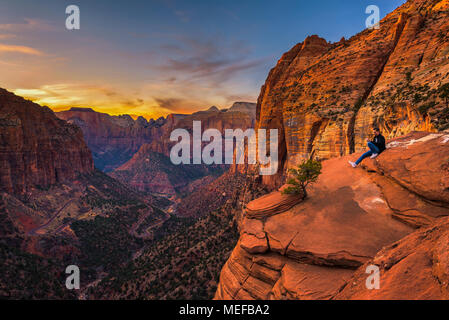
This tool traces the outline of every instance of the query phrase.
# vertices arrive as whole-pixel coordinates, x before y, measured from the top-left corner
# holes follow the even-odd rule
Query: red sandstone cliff
[[[172,131],[178,128],[186,129],[190,132],[192,132],[193,121],[201,121],[202,131],[204,131],[210,128],[216,129],[224,134],[225,129],[240,129],[245,130],[249,128],[254,128],[255,124],[255,116],[256,106],[254,103],[242,102],[236,102],[228,109],[224,109],[220,110],[216,107],[212,107],[206,110],[196,112],[192,114],[184,115],[169,115],[165,124],[159,132],[160,136],[158,139],[153,140],[150,144],[152,150],[169,156],[171,147],[176,143],[170,142],[170,135]]]
[[[439,95],[438,89],[449,80],[449,0],[410,0],[381,21],[379,30],[366,30],[349,39],[332,44],[316,36],[311,36],[285,53],[269,74],[258,99],[256,128],[279,129],[279,144],[280,169],[277,176],[262,176],[263,184],[273,189],[283,184],[285,169],[311,157],[323,160],[323,173],[310,191],[310,198],[299,204],[278,192],[259,198],[248,204],[240,224],[240,239],[221,273],[216,299],[419,299],[444,299],[448,297],[447,239],[447,217],[449,213],[449,173],[448,169],[449,123],[449,108]],[[352,169],[347,160],[354,160],[364,148],[373,125],[379,126],[388,139],[394,139],[387,150],[374,161],[366,159],[364,168]],[[381,289],[370,291],[365,287],[366,267],[371,263],[381,268]]]
[[[416,132],[389,143],[389,148],[375,160],[366,160],[366,168],[351,168],[347,162],[358,155],[353,155],[324,161],[322,174],[310,190],[310,197],[303,202],[292,206],[280,207],[279,203],[288,203],[288,197],[274,194],[257,199],[247,205],[241,225],[239,242],[222,270],[216,299],[300,299],[367,298],[410,299],[419,298],[440,299],[448,296],[447,278],[449,274],[446,261],[447,217],[449,213],[449,132],[434,134]],[[376,264],[382,268],[380,290],[369,291],[365,286],[366,276],[365,271],[367,264]],[[415,228],[428,226],[432,228],[413,232]],[[399,284],[406,277],[408,283]],[[285,197],[286,201],[279,201],[279,197]],[[267,199],[273,199],[274,203],[268,203]]]
[[[77,174],[90,172],[94,169],[91,154],[84,141],[81,130],[77,127],[57,118],[49,108],[40,106],[15,95],[1,88],[0,91],[0,190],[10,193],[24,193],[35,187],[47,187],[58,182],[75,179]]]
[[[381,21],[379,30],[366,30],[346,40],[331,44],[317,36],[311,36],[284,54],[275,67],[271,70],[259,96],[257,107],[257,125],[261,128],[278,128],[279,132],[281,165],[292,165],[310,156],[326,159],[365,149],[365,140],[371,133],[372,125],[378,125],[389,139],[416,130],[434,131],[449,128],[449,110],[440,98],[437,91],[442,84],[449,82],[449,22],[448,1],[414,0],[406,3]],[[272,185],[279,185],[280,177],[264,177],[265,182]]]

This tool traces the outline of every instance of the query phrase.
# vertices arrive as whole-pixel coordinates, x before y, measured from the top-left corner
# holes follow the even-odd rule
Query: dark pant
[[[368,142],[368,146],[370,150],[365,153],[355,162],[357,165],[361,163],[365,158],[369,157],[374,154],[379,154],[380,150],[379,149],[374,143],[370,142]]]

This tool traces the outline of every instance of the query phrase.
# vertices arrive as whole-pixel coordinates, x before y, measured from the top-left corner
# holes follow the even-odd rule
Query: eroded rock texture
[[[225,165],[206,165],[202,164],[188,165],[173,165],[170,159],[170,151],[173,145],[177,143],[170,140],[170,136],[173,130],[180,128],[185,129],[190,133],[192,140],[193,121],[201,121],[201,131],[203,132],[208,129],[218,129],[224,135],[226,129],[240,129],[244,131],[249,128],[254,128],[256,107],[254,103],[239,102],[234,104],[231,108],[220,110],[215,107],[188,115],[168,115],[165,124],[158,129],[158,134],[150,142],[143,144],[130,160],[112,172],[111,176],[140,191],[173,195],[179,192],[194,180],[210,175],[217,175],[224,172]],[[210,142],[202,142],[203,147]]]
[[[77,127],[57,118],[49,108],[40,106],[15,95],[1,88],[0,90],[0,190],[9,193],[24,193],[33,188],[46,188],[51,185],[66,180],[74,180],[79,173],[90,173],[93,169],[93,164],[91,154],[84,141],[81,130]]]
[[[449,299],[449,250],[448,246],[449,240],[449,218],[441,218],[430,227],[420,230],[381,250],[374,258],[361,267],[333,299],[362,299],[377,300],[402,299],[406,300],[421,299],[436,300]],[[380,269],[379,290],[366,290],[366,269],[368,265],[377,265]]]
[[[82,129],[85,140],[92,152],[96,167],[105,171],[111,171],[129,160],[138,150],[143,144],[151,141],[153,137],[158,136],[159,128],[168,121],[164,118],[148,121],[142,117],[133,120],[129,115],[113,116],[103,113],[97,112],[89,108],[71,108],[70,110],[55,113],[59,118],[65,120],[78,126]]]
[[[439,94],[440,87],[449,82],[449,0],[410,0],[383,19],[378,30],[365,30],[350,39],[331,44],[317,36],[311,36],[285,53],[269,74],[259,96],[257,107],[257,128],[279,129],[279,170],[277,175],[262,177],[263,184],[273,190],[285,182],[285,169],[309,158],[323,159],[323,172],[316,184],[311,187],[309,198],[285,211],[278,192],[253,201],[243,213],[240,225],[240,240],[223,268],[215,299],[414,299],[423,298],[432,299],[447,298],[447,217],[449,213],[449,135],[449,107]],[[378,126],[389,141],[389,149],[374,160],[366,159],[362,168],[352,169],[347,160],[354,161],[366,148],[366,138],[371,137],[372,126]],[[368,290],[365,285],[368,264],[377,264],[381,270],[381,290]]]
[[[244,212],[240,228],[240,239],[231,256],[223,268],[215,299],[329,299],[335,297],[378,297],[373,293],[366,293],[361,284],[367,262],[388,261],[381,265],[389,265],[389,259],[403,265],[396,273],[385,270],[388,283],[392,283],[388,293],[378,296],[393,299],[400,299],[402,290],[394,291],[393,282],[407,276],[407,264],[400,259],[410,256],[413,246],[419,246],[419,261],[411,260],[411,267],[420,272],[408,281],[427,280],[413,292],[413,283],[407,284],[409,298],[439,298],[437,289],[447,286],[447,282],[434,281],[430,270],[445,279],[448,272],[445,262],[444,240],[437,246],[435,238],[444,239],[447,232],[447,222],[444,217],[449,215],[449,186],[447,182],[449,175],[449,132],[433,133],[414,132],[406,136],[393,140],[386,151],[374,160],[365,160],[365,168],[353,168],[347,163],[360,155],[356,154],[324,161],[322,172],[316,184],[311,186],[309,198],[286,211],[281,208],[277,214],[271,212],[255,217]],[[433,236],[414,228],[425,227],[436,224],[439,231]],[[406,245],[398,254],[396,246],[387,247],[401,239]],[[265,197],[260,199],[262,207],[274,207],[279,201],[268,206]],[[355,273],[357,287],[353,289],[351,277]],[[251,205],[251,211],[258,207],[256,198]],[[390,256],[386,257],[381,251],[383,247]],[[417,241],[428,236],[428,240],[421,243]],[[430,280],[433,287],[426,293]],[[432,266],[425,257],[434,261]]]
[[[310,156],[325,159],[344,155],[365,149],[365,139],[371,135],[373,125],[379,126],[387,138],[394,138],[415,130],[430,131],[443,130],[449,127],[449,107],[439,97],[438,90],[442,84],[449,82],[449,16],[447,0],[410,0],[383,19],[378,30],[366,30],[346,40],[331,44],[317,36],[311,36],[284,54],[275,67],[271,70],[259,96],[257,107],[258,128],[279,128],[281,170],[285,166],[293,165]],[[276,176],[263,177],[267,185],[280,186],[282,171]]]

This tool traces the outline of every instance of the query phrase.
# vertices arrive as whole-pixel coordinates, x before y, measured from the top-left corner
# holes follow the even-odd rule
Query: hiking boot
[[[379,155],[376,153],[375,153],[369,158],[374,159]]]
[[[357,164],[351,161],[349,161],[349,164],[354,168],[358,167],[357,166]]]

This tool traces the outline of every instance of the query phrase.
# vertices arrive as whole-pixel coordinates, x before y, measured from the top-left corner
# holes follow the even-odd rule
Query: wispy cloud
[[[193,38],[178,36],[174,36],[175,41],[168,41],[161,46],[159,52],[164,55],[149,67],[157,72],[158,76],[146,84],[143,90],[150,93],[157,106],[164,112],[187,113],[206,108],[213,104],[225,108],[237,100],[244,100],[255,101],[257,89],[242,81],[246,74],[266,63],[266,59],[254,58],[251,47],[244,43],[226,40],[222,37],[201,37]]]
[[[11,52],[20,53],[24,54],[41,56],[45,54],[44,53],[34,48],[27,46],[15,45],[1,44],[0,42],[0,53],[3,52]]]
[[[62,41],[60,46],[51,45],[56,39],[61,40],[63,28],[55,29],[53,23],[47,21],[32,19],[25,19],[14,24],[0,24],[0,40],[2,34],[14,34],[17,38],[7,44],[0,42],[0,64],[7,71],[0,75],[0,81],[7,79],[10,88],[17,94],[58,111],[74,107],[91,107],[98,111],[113,114],[121,114],[125,113],[155,118],[172,113],[189,113],[215,105],[228,108],[235,100],[255,100],[254,87],[243,80],[246,74],[261,66],[266,61],[254,58],[252,49],[248,44],[236,41],[222,35],[200,34],[190,35],[160,31],[160,33],[130,30],[131,40],[139,38],[140,44],[111,51],[108,43],[91,41],[82,34],[74,36],[71,44],[80,44],[72,51],[66,49],[71,46]],[[172,11],[180,19],[188,19],[193,13]],[[35,39],[42,39],[51,44],[41,51],[41,42]],[[125,75],[126,79],[120,80],[114,77],[118,74]],[[71,52],[83,52],[79,57]],[[92,53],[88,58],[84,57],[85,52]],[[107,59],[103,59],[100,53],[106,54]],[[17,55],[6,55],[7,51]],[[100,59],[98,65],[92,62]],[[96,50],[91,47],[94,42]],[[92,64],[92,68],[85,67]]]
[[[181,21],[186,23],[190,21],[190,14],[188,12],[180,10],[176,10],[174,13]]]
[[[157,103],[158,107],[164,109],[168,110],[171,112],[184,112],[186,109],[186,105],[189,102],[179,98],[162,98],[154,97],[154,99]]]
[[[11,34],[0,34],[0,40],[15,38],[16,36],[17,35]]]
[[[14,32],[12,33],[27,31],[54,31],[59,30],[55,25],[48,21],[44,20],[28,18],[23,18],[23,22],[17,23],[4,24],[0,24],[0,30]]]
[[[178,44],[167,44],[162,46],[162,50],[166,56],[165,61],[154,67],[161,70],[164,74],[168,74],[174,77],[192,81],[199,80],[203,80],[212,82],[216,84],[225,82],[233,78],[239,73],[259,66],[264,63],[264,59],[255,59],[251,58],[251,49],[243,43],[237,42],[228,43],[216,40],[200,40],[189,38],[180,38]]]

